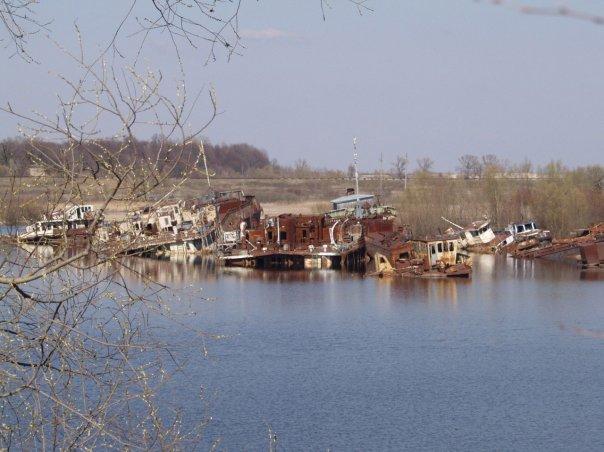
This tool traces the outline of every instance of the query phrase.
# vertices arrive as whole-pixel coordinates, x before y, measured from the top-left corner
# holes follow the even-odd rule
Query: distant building
[[[35,165],[29,167],[28,172],[29,176],[32,177],[41,177],[45,175],[45,170],[43,166]]]

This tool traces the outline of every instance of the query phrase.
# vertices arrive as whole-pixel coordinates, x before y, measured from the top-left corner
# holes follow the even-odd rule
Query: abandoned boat
[[[315,215],[297,215],[288,213],[261,220],[257,227],[247,229],[250,225],[242,223],[242,231],[230,242],[224,239],[218,259],[226,266],[240,266],[256,268],[295,269],[334,269],[361,270],[365,263],[365,236],[370,233],[379,232],[385,233],[394,231],[395,208],[380,205],[378,197],[374,195],[356,194],[353,189],[348,189],[347,195],[331,201],[332,210],[323,214]]]
[[[552,239],[550,231],[538,228],[535,221],[530,220],[525,222],[510,223],[505,230],[508,235],[505,241],[501,243],[498,249],[506,252],[514,256],[518,255],[529,250],[534,250],[546,246],[551,243]]]
[[[457,234],[459,234],[459,248],[464,249],[468,251],[480,253],[491,253],[495,251],[497,247],[505,237],[500,235],[495,234],[491,226],[490,220],[486,219],[474,221],[465,227],[463,227],[443,217],[440,218],[457,228]],[[453,229],[449,229],[451,234],[455,232]]]
[[[149,253],[157,255],[168,254],[191,254],[211,252],[228,237],[237,236],[241,223],[252,226],[257,224],[262,214],[262,208],[253,195],[246,195],[240,190],[225,192],[215,192],[200,198],[151,206],[129,213],[126,219],[106,225],[98,230],[97,237],[103,247],[114,254],[134,254]]]
[[[53,212],[48,216],[44,216],[42,220],[26,227],[25,232],[18,235],[17,239],[19,243],[56,242],[65,239],[74,239],[78,237],[86,237],[89,233],[88,229],[94,218],[94,207],[91,205],[74,205],[66,209]]]
[[[389,233],[369,233],[365,238],[367,253],[369,260],[368,268],[372,276],[391,276],[437,278],[455,277],[460,278],[470,278],[472,270],[470,257],[459,251],[459,241],[456,235],[426,237],[413,240],[407,230],[400,230]]]
[[[380,200],[376,195],[366,194],[360,194],[356,195],[354,189],[349,188],[346,195],[329,201],[333,209],[326,213],[329,217],[334,219],[351,218],[376,218],[376,217],[388,219],[392,219],[396,218],[396,210],[392,207],[380,204]]]
[[[511,255],[516,258],[535,259],[544,259],[562,261],[577,264],[584,268],[602,268],[604,265],[604,223],[600,223],[587,228],[574,231],[570,237],[545,241],[539,246],[528,247],[511,251]]]
[[[257,228],[243,230],[237,241],[229,247],[223,246],[219,259],[225,266],[240,266],[256,268],[295,269],[346,269],[353,270],[361,268],[364,255],[363,231],[365,227],[361,221],[333,220],[327,215],[305,215],[283,214],[278,216],[264,219]]]

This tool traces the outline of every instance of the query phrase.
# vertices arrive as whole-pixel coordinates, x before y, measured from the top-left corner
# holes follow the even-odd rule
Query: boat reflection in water
[[[121,272],[127,279],[153,281],[161,284],[178,286],[206,281],[213,281],[225,278],[229,279],[286,283],[321,283],[366,278],[362,273],[336,270],[297,270],[283,271],[221,266],[212,256],[188,255],[176,255],[160,258],[127,257],[122,260],[124,268],[133,270]],[[583,270],[570,265],[541,260],[520,260],[498,255],[474,254],[472,257],[475,269],[474,280],[495,283],[499,280],[506,280],[507,284],[514,280],[566,281],[589,280],[600,281],[604,280],[604,273],[600,270]],[[384,290],[403,296],[411,291],[419,295],[427,301],[434,300],[457,300],[459,287],[464,287],[472,282],[465,280],[424,280],[388,278],[375,278],[378,291]]]

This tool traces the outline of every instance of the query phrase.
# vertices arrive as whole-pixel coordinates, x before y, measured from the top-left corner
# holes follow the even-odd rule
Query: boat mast
[[[208,186],[210,192],[211,190],[210,174],[208,169],[206,156],[204,147],[203,140],[200,140],[199,148],[203,159],[204,167]]]
[[[460,229],[460,230],[464,230],[465,228],[449,220],[443,216],[441,216],[441,219]]]
[[[355,173],[355,192],[357,204],[358,207],[359,203],[359,184],[358,163],[357,142],[357,137],[354,137],[353,140],[353,152],[354,150],[353,157]]]

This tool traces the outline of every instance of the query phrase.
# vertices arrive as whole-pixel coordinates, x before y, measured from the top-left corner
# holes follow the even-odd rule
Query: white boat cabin
[[[92,213],[94,209],[92,205],[74,205],[66,210],[53,212],[50,216],[50,219],[44,218],[44,219],[26,227],[25,232],[19,235],[18,240],[25,241],[50,238],[57,238],[61,236],[68,230],[82,229],[86,229],[92,217]]]
[[[465,228],[463,232],[463,236],[468,246],[486,244],[492,241],[496,237],[492,229],[488,220],[484,220],[482,221],[476,221],[472,223]]]
[[[458,240],[455,238],[440,239],[436,238],[433,239],[429,238],[424,240],[413,240],[413,248],[418,257],[423,258],[427,257],[430,266],[433,267],[437,266],[438,261],[451,265],[457,263],[458,244]]]
[[[505,229],[508,231],[514,236],[519,234],[526,235],[532,235],[532,234],[540,231],[535,222],[533,221],[529,221],[525,223],[512,223]]]
[[[75,205],[66,210],[64,214],[60,213],[56,216],[53,213],[53,219],[61,219],[64,217],[66,221],[70,221],[83,220],[90,216],[94,209],[92,205]]]

